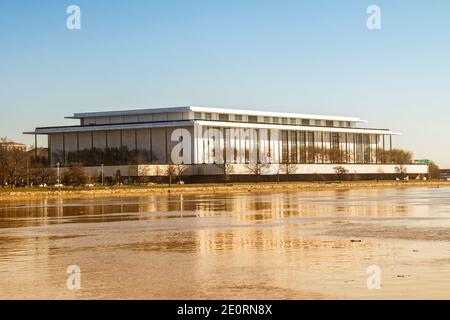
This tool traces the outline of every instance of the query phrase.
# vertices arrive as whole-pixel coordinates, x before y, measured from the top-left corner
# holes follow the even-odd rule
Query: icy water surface
[[[77,299],[297,299],[357,298],[372,299],[389,298],[450,298],[450,188],[395,188],[388,189],[329,191],[184,195],[153,195],[144,197],[53,200],[0,202],[0,298]],[[367,285],[367,266],[376,265],[381,268],[381,289],[368,290]],[[67,268],[76,264],[81,270],[81,289],[67,290]]]

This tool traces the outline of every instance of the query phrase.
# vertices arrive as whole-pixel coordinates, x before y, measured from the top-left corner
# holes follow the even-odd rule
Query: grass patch
[[[332,184],[335,185],[357,185],[361,184],[365,185],[388,184],[415,184],[426,185],[427,183],[438,182],[446,183],[448,181],[436,180],[430,180],[426,181],[418,180],[403,181],[387,180],[359,180],[355,181],[344,181],[340,182],[336,181],[292,181],[270,182],[235,182],[226,184],[220,183],[184,184],[182,185],[172,184],[170,189],[209,188],[219,187],[246,186],[278,186],[287,185],[312,186]],[[134,184],[129,185],[111,186],[77,187],[68,187],[68,186],[59,188],[51,187],[42,188],[34,187],[8,188],[10,187],[0,188],[0,193],[13,193],[17,192],[24,193],[28,192],[32,193],[41,192],[76,191],[99,190],[134,190],[157,189],[167,189],[169,188],[168,184],[162,184],[148,185],[144,184],[140,185]]]

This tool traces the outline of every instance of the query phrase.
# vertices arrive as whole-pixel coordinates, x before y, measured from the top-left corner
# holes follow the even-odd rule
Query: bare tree
[[[439,179],[441,175],[439,166],[437,165],[432,161],[428,164],[428,173],[430,178],[433,179]]]
[[[164,174],[168,177],[169,183],[169,187],[171,187],[172,183],[172,177],[173,179],[176,175],[176,170],[175,165],[171,164],[169,164],[165,169],[165,170]]]
[[[2,188],[6,185],[7,181],[6,166],[7,168],[6,162],[7,164],[6,157],[6,149],[2,148],[0,148],[0,185]]]
[[[22,150],[14,148],[10,149],[1,147],[0,154],[0,176],[2,179],[2,184],[3,186],[6,182],[11,188],[23,182],[23,178],[27,175],[27,163],[28,159],[25,152]]]
[[[342,166],[337,166],[333,168],[337,176],[338,176],[339,182],[342,182],[342,178],[348,173],[348,170]]]
[[[188,168],[188,166],[183,164],[176,164],[175,167],[175,173],[178,178],[178,183],[181,183],[181,178],[187,170]]]
[[[87,180],[87,177],[84,170],[83,166],[79,164],[75,164],[71,166],[67,168],[67,169],[64,173],[63,178],[64,184],[74,186],[81,186],[85,184]]]
[[[165,169],[158,165],[155,167],[155,171],[154,171],[159,183],[162,183],[163,176],[165,175]]]
[[[221,164],[216,164],[216,166],[220,168],[222,170],[223,174],[223,180],[225,186],[229,180],[229,175],[233,173],[234,173],[234,168],[232,164],[228,163],[225,163]]]
[[[259,181],[259,177],[262,173],[263,169],[268,167],[271,165],[267,164],[263,164],[258,162],[256,163],[251,163],[246,165],[247,170],[256,177],[256,181]]]
[[[341,149],[337,147],[334,147],[325,151],[328,157],[328,160],[332,163],[342,163],[347,157],[345,150],[341,150]]]
[[[286,175],[286,181],[289,181],[289,177],[292,173],[296,172],[297,168],[298,168],[297,164],[289,163],[280,163],[279,166],[280,171]]]
[[[38,185],[41,184],[45,184],[49,185],[55,181],[56,177],[56,173],[54,168],[52,168],[40,163],[36,164],[35,164],[34,168],[31,169],[31,174],[32,178]]]
[[[143,183],[145,180],[150,174],[150,168],[147,166],[142,165],[138,165],[138,179],[139,183]]]
[[[318,158],[321,153],[321,148],[316,147],[313,145],[311,145],[306,148],[307,158],[307,162],[310,163],[316,163]]]
[[[388,163],[404,165],[402,164],[408,164],[412,163],[413,154],[409,151],[398,149],[393,149],[391,150],[378,150],[376,154],[378,160],[379,158],[382,163]]]
[[[399,165],[395,167],[395,172],[399,175],[401,179],[404,178],[404,177],[407,172],[407,170],[406,166],[402,165]]]
[[[276,172],[277,177],[277,181],[279,184],[280,180],[280,173],[282,172],[281,170],[281,166],[279,165],[278,164]]]

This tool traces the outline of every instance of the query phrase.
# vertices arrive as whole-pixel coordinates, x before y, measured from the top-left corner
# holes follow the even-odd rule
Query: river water
[[[365,189],[322,191],[165,195],[138,197],[53,200],[0,201],[0,299],[285,299],[333,299],[450,298],[450,188],[422,188]],[[69,266],[79,266],[79,282],[66,272]],[[380,285],[379,290],[366,283],[368,279],[374,276]],[[80,285],[79,289],[68,289],[67,278]],[[376,265],[381,273],[367,273],[367,268]]]

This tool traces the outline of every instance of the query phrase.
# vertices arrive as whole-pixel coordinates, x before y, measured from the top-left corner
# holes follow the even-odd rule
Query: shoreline
[[[127,197],[142,196],[158,194],[190,194],[213,193],[240,192],[263,192],[286,191],[319,191],[332,190],[355,189],[392,188],[419,187],[450,187],[450,181],[410,181],[406,182],[392,181],[345,181],[341,182],[283,182],[277,183],[271,182],[247,183],[237,183],[225,185],[221,184],[178,185],[174,185],[169,188],[167,185],[161,186],[144,186],[104,187],[97,189],[82,189],[66,190],[47,189],[43,190],[29,189],[31,190],[24,189],[9,191],[0,190],[0,201],[10,201],[50,199],[69,199],[91,197],[96,198],[119,197]]]

